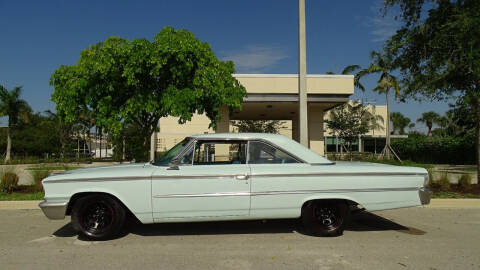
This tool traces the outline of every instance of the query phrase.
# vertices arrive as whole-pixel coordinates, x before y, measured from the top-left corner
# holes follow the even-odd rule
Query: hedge
[[[401,159],[410,160],[421,163],[446,164],[475,164],[475,140],[471,137],[436,137],[414,136],[412,137],[392,140],[391,144],[393,148],[397,153]]]

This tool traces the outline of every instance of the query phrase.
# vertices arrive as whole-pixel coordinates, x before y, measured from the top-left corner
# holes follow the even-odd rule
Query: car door
[[[248,161],[251,171],[251,204],[250,215],[262,218],[289,218],[298,217],[300,210],[299,203],[302,197],[301,190],[307,189],[309,186],[304,177],[292,177],[292,175],[299,175],[304,174],[308,171],[310,166],[298,158],[283,150],[276,146],[264,141],[250,141],[248,147]]]
[[[157,221],[194,219],[235,216],[244,216],[249,214],[250,204],[250,170],[246,162],[246,141],[196,140],[190,147],[178,160],[178,167],[160,167],[152,174],[152,200],[153,218]]]

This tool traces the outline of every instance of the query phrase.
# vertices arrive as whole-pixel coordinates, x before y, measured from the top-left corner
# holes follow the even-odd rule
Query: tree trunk
[[[390,159],[390,122],[389,103],[389,89],[387,89],[386,94],[386,108],[387,112],[386,127],[386,155],[387,159]]]
[[[474,98],[474,102],[473,103],[476,116],[476,149],[477,177],[477,184],[480,184],[480,98]]]
[[[11,154],[11,137],[10,128],[8,125],[7,130],[7,144],[6,157],[4,162],[7,163],[9,160],[10,162]]]

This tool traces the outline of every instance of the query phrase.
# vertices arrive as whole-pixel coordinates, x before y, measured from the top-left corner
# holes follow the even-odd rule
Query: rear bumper
[[[40,207],[47,218],[54,220],[64,219],[65,218],[68,202],[69,201],[61,202],[56,201],[54,202],[49,202],[46,200],[39,204],[39,208]]]
[[[430,203],[432,192],[430,189],[426,188],[420,188],[419,191],[419,195],[420,201],[422,205],[426,205]]]

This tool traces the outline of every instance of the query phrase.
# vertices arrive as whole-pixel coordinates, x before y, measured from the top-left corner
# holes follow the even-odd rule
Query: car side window
[[[250,164],[274,164],[295,163],[300,163],[295,158],[285,152],[270,145],[259,141],[249,141],[248,162]]]
[[[239,164],[246,164],[246,146],[248,144],[244,141],[198,141],[195,145],[195,149],[193,155],[193,165],[206,165]]]
[[[193,156],[193,152],[194,148],[193,146],[185,152],[181,158],[179,163],[182,165],[192,165]]]

